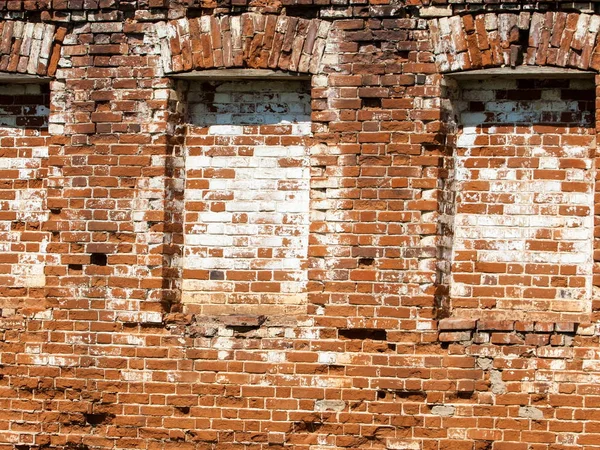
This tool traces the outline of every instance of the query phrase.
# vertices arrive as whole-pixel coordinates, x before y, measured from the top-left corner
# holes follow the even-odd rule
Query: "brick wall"
[[[0,276],[4,281],[0,291],[0,449],[299,450],[377,449],[414,450],[561,450],[598,448],[598,283],[595,110],[598,85],[567,72],[554,80],[530,71],[586,69],[588,79],[599,69],[597,22],[588,2],[344,2],[255,1],[137,0],[0,0],[0,72],[16,81],[50,75],[50,87],[11,86],[0,100],[0,143],[3,167],[10,167],[1,190]],[[446,73],[488,68],[506,71],[512,64],[516,70],[503,80],[479,74],[480,81],[454,81]],[[286,80],[261,79],[267,68],[288,72]],[[28,45],[9,23],[24,23]],[[226,80],[207,70],[235,69]],[[198,69],[204,80],[184,79]]]

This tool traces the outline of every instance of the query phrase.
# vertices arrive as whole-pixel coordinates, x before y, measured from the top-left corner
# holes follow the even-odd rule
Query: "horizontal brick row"
[[[217,8],[250,6],[280,11],[282,6],[297,6],[304,7],[333,5],[338,6],[351,4],[356,5],[364,5],[366,1],[359,2],[346,0],[283,0],[276,3],[265,5],[258,5],[251,0],[222,0],[218,2],[214,0],[133,0],[124,2],[117,0],[0,0],[0,11],[56,11],[62,13],[71,11],[80,12],[103,10],[112,10],[124,7],[134,8],[140,11],[152,8],[156,12],[162,9],[205,8]],[[423,7],[421,13],[445,15],[466,11],[496,8],[500,5],[503,9],[511,11],[527,10],[531,8],[519,0],[454,0],[436,0],[433,6],[429,0],[409,0],[405,2],[407,6],[418,6]],[[545,1],[535,2],[539,9],[546,10],[557,4],[562,4],[566,8],[588,12],[599,11],[599,6],[593,2],[587,1],[582,2],[569,0],[551,1]],[[378,6],[385,6],[395,3],[390,0],[376,2]]]
[[[590,323],[587,324],[571,322],[544,322],[522,321],[502,320],[480,319],[481,320],[471,319],[449,318],[438,321],[438,329],[441,331],[462,331],[467,330],[490,331],[509,331],[555,333],[574,333],[582,335],[594,335],[595,325]]]
[[[274,69],[313,74],[318,72],[330,27],[330,23],[316,19],[309,20],[295,17],[266,15],[247,13],[239,16],[205,16],[189,19],[185,18],[170,22],[157,24],[157,32],[161,42],[161,55],[165,72],[170,73],[204,69],[244,67],[260,69]]]
[[[208,9],[217,8],[251,6],[272,10],[280,10],[282,6],[296,6],[309,7],[313,5],[344,5],[351,4],[350,0],[283,0],[276,3],[264,5],[257,5],[251,0],[196,0],[132,0],[128,1],[112,0],[0,0],[0,11],[55,11],[62,13],[96,12],[100,10],[133,9],[140,11],[153,9],[154,14],[159,13],[163,10],[169,10],[189,8],[204,8]],[[392,4],[390,0],[376,2],[378,6]]]

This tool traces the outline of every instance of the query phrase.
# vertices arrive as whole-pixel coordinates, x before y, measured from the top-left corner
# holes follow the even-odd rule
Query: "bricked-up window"
[[[454,156],[453,185],[455,207],[450,288],[451,305],[454,315],[477,316],[482,309],[504,310],[506,318],[557,319],[569,314],[589,311],[592,293],[594,176],[592,159],[595,146],[594,85],[590,79],[501,79],[461,81],[461,93],[455,106],[459,113],[459,129]]]
[[[188,93],[190,118],[186,140],[185,169],[185,231],[183,301],[202,304],[203,312],[216,314],[248,311],[247,305],[272,305],[257,312],[273,311],[282,306],[303,304],[307,279],[306,261],[308,242],[309,183],[310,85],[308,81],[282,81],[236,80],[238,81],[192,82]]]
[[[49,234],[43,230],[42,224],[47,218],[44,180],[48,153],[48,141],[49,93],[47,85],[29,84],[0,84],[0,267],[0,301],[4,314],[6,309],[19,306],[22,298],[36,296],[32,290],[41,289],[45,283],[44,271],[46,247],[49,241]]]

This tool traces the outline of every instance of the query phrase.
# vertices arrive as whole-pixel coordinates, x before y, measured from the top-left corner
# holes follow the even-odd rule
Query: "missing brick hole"
[[[190,412],[190,407],[177,407],[175,408],[183,414],[189,414]]]
[[[408,50],[401,50],[397,52],[398,58],[401,59],[408,60],[410,55],[410,51]]]
[[[427,400],[427,395],[424,391],[414,390],[395,390],[391,392],[393,392],[395,396],[395,399],[411,401],[417,401],[419,402]]]
[[[213,103],[214,101],[214,96],[216,92],[217,85],[215,83],[206,81],[201,83],[200,88],[200,89],[204,95],[211,94],[211,96],[209,97],[205,97],[208,103]],[[219,85],[222,83],[218,83]]]
[[[84,413],[84,417],[86,422],[90,425],[95,426],[103,424],[110,423],[115,416],[107,413]]]
[[[473,391],[456,391],[458,392],[450,393],[447,398],[449,402],[450,401],[455,402],[463,400],[472,401],[476,399],[476,393]]]
[[[362,98],[363,106],[366,108],[381,108],[382,106],[382,99],[377,97],[365,97],[367,98]]]
[[[305,6],[286,6],[285,10],[285,14],[288,16],[307,19],[314,19],[318,17],[319,9]]]
[[[362,42],[359,42],[359,52],[362,53],[366,53],[381,49],[382,45],[382,41],[366,41]]]
[[[90,264],[93,265],[102,266],[106,266],[107,264],[107,255],[103,253],[92,253],[90,256]]]
[[[306,421],[302,421],[298,422],[294,422],[294,431],[298,432],[299,431],[307,431],[311,433],[313,433],[319,430],[324,424],[320,422]]]
[[[368,339],[373,340],[379,340],[383,341],[387,340],[387,334],[386,330],[380,329],[357,328],[353,329],[342,329],[338,330],[338,334],[340,338],[347,339],[355,339],[364,340]]]
[[[493,441],[486,441],[480,440],[482,441],[475,441],[474,449],[477,450],[491,450],[493,445]]]
[[[456,393],[456,397],[459,399],[469,400],[474,398],[475,393],[473,392],[475,391],[461,391]]]
[[[189,8],[187,11],[187,17],[190,18],[198,18],[204,16],[211,15],[214,13],[214,9],[210,8]],[[221,1],[217,3],[223,3]],[[225,6],[223,5],[218,5],[221,6]]]
[[[375,262],[374,258],[359,258],[358,263],[359,267],[362,267],[373,266]]]
[[[41,22],[42,20],[40,11],[27,11],[25,14],[25,16],[27,20],[35,23],[36,22]]]
[[[81,264],[68,264],[68,270],[70,271],[74,271],[81,272],[83,269],[83,265]]]
[[[386,398],[387,394],[387,392],[383,390],[379,390],[378,392],[377,390],[377,398],[381,400]]]
[[[63,447],[67,450],[89,450],[89,447],[85,444],[80,443],[78,444],[72,443],[68,443],[66,447]]]

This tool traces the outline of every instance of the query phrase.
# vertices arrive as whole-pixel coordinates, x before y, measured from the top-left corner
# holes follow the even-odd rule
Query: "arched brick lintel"
[[[62,43],[68,30],[64,27],[58,27],[53,24],[39,22],[39,23],[12,20],[0,21],[0,73],[8,74],[45,77],[55,75],[60,57]]]
[[[551,12],[543,13],[499,13],[473,14],[436,19],[429,21],[436,63],[440,72],[444,73],[506,66],[513,67],[521,65],[544,66],[600,71],[600,16],[580,13]]]
[[[161,42],[161,54],[165,73],[170,74],[205,69],[238,68],[270,69],[309,74],[319,73],[327,37],[331,23],[316,19],[311,20],[292,17],[247,13],[237,16],[186,18],[157,24],[157,32]]]

